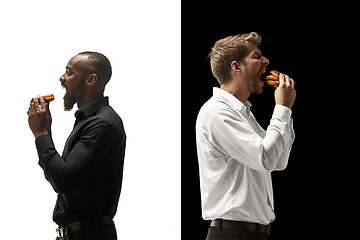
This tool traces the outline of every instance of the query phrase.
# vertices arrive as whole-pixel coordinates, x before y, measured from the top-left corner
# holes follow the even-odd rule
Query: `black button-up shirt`
[[[63,226],[73,222],[78,221],[106,216],[113,218],[116,212],[121,190],[126,137],[122,121],[115,111],[109,106],[108,98],[104,97],[96,100],[82,108],[75,113],[76,119],[74,128],[66,142],[62,156],[59,155],[49,134],[39,136],[35,141],[39,157],[39,164],[42,168],[47,179],[58,194],[56,205],[54,210],[53,219],[58,225]]]

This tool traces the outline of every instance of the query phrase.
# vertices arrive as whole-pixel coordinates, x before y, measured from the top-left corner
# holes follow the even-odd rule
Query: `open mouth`
[[[265,72],[262,72],[260,75],[260,80],[261,82],[265,82],[264,79]]]
[[[265,75],[266,69],[264,69],[260,71],[260,75],[259,78],[262,83],[265,83],[266,79],[265,80]]]
[[[63,99],[65,99],[67,95],[68,90],[66,85],[65,84],[61,84],[62,88],[66,90],[65,95],[64,93]]]

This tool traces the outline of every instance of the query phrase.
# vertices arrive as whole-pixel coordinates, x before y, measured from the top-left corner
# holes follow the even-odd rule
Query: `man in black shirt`
[[[109,105],[108,98],[103,95],[105,87],[111,76],[111,66],[109,61],[104,55],[94,52],[83,52],[70,59],[65,72],[60,79],[62,86],[67,89],[64,98],[64,110],[70,110],[76,102],[79,109],[75,114],[76,119],[74,127],[66,143],[61,157],[56,150],[51,135],[51,124],[52,120],[48,103],[41,97],[32,98],[30,105],[28,115],[29,126],[34,135],[39,158],[39,164],[42,168],[47,179],[58,194],[56,205],[54,210],[53,219],[59,226],[57,239],[66,239],[70,236],[72,240],[81,239],[112,239],[117,239],[113,218],[116,212],[121,189],[126,137],[122,121],[115,111]]]

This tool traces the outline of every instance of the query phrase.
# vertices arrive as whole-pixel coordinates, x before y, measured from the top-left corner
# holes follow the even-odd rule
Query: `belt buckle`
[[[56,230],[57,236],[60,238],[66,237],[69,233],[69,229],[66,227],[58,227]]]

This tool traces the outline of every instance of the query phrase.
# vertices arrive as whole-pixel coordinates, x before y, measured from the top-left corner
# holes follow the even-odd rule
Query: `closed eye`
[[[71,72],[70,68],[67,67],[66,70],[66,75],[69,76],[72,74],[72,70]]]
[[[262,55],[257,52],[256,52],[253,54],[253,58],[257,59],[261,59]]]

